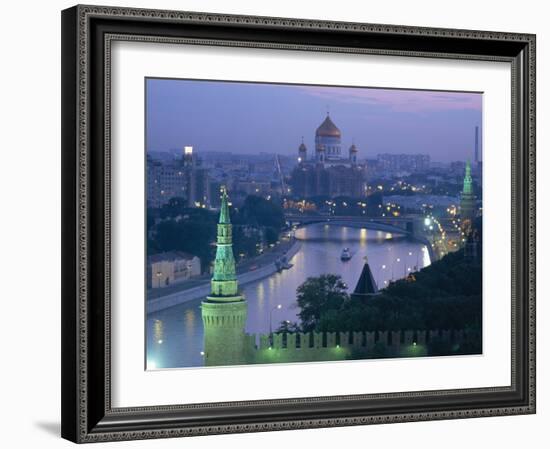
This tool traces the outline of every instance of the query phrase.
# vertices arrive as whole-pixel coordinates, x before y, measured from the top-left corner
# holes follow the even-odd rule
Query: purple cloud
[[[385,107],[394,112],[427,112],[453,110],[481,110],[482,104],[482,93],[473,93],[442,91],[429,91],[394,89],[329,87],[323,86],[299,86],[299,89],[311,96],[324,99],[331,102],[338,102],[350,104],[358,104]]]

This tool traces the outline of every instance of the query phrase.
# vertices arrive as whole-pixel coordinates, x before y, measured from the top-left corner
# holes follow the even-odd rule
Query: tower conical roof
[[[365,257],[365,262],[359,279],[352,295],[352,297],[361,298],[378,293],[378,288],[375,281],[371,271],[370,267],[366,258]]]

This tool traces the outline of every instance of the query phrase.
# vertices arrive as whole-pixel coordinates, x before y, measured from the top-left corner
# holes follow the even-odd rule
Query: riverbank
[[[416,260],[419,270],[428,264],[428,254],[423,244],[407,238],[387,239],[380,236],[377,231],[348,228],[337,226],[325,228],[323,224],[297,229],[294,236],[303,244],[291,260],[293,267],[246,284],[240,288],[247,301],[247,318],[245,332],[252,334],[268,334],[270,329],[277,329],[284,321],[299,322],[300,308],[296,305],[297,290],[307,278],[329,273],[340,276],[350,291],[354,290],[363,269],[365,256],[367,256],[377,284],[381,286],[389,284],[391,280],[407,273],[407,267],[413,267]],[[199,353],[204,350],[204,330],[200,306],[202,300],[209,291],[205,291],[205,296],[147,315],[147,357],[161,367],[177,367],[200,366],[204,357]],[[340,260],[343,247],[348,247],[352,256],[351,260],[347,262]],[[259,268],[266,265],[265,260]]]
[[[437,254],[434,250],[430,241],[425,237],[413,236],[412,238],[413,240],[418,242],[424,244],[428,251],[428,252],[430,259],[430,263],[432,263],[438,260],[439,260],[439,258]]]
[[[210,292],[210,277],[199,282],[199,285],[189,288],[170,293],[147,300],[147,314],[157,312],[190,301],[207,296]],[[274,261],[255,269],[245,272],[237,273],[237,278],[240,286],[260,280],[277,272],[277,268]],[[280,255],[286,257],[289,262],[300,249],[302,245],[300,241],[295,241],[286,252]]]

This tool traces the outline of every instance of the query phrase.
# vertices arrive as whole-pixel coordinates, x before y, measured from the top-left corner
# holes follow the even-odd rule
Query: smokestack
[[[479,128],[477,125],[475,128],[475,154],[474,156],[475,164],[478,165],[480,161],[479,156]]]

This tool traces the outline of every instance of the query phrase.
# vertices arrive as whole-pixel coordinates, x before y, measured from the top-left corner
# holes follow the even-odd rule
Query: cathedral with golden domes
[[[328,112],[326,117],[316,130],[315,135],[315,154],[310,156],[303,140],[298,149],[298,164],[292,172],[290,182],[294,196],[305,198],[316,196],[324,196],[335,197],[339,196],[358,197],[366,197],[365,166],[358,163],[358,150],[355,144],[350,145],[347,156],[342,154],[342,133],[332,120]]]

